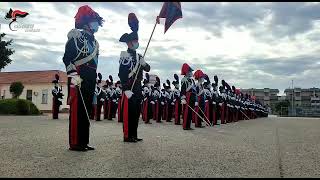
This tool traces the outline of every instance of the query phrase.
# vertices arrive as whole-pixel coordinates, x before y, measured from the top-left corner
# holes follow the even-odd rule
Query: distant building
[[[62,106],[59,107],[62,109],[67,109],[70,107],[66,105],[67,93],[67,75],[65,72],[57,70],[48,70],[46,71],[29,71],[7,72],[0,72],[0,99],[7,99],[12,98],[12,94],[10,92],[10,87],[11,83],[19,81],[24,85],[24,89],[22,93],[19,97],[19,99],[26,99],[31,101],[38,107],[41,112],[47,112],[51,111],[52,105],[52,90],[53,86],[52,81],[55,77],[55,74],[59,74],[60,78],[59,81],[62,86],[63,94],[64,94]]]
[[[278,96],[279,90],[277,89],[272,89],[268,88],[260,89],[250,88],[252,89],[240,89],[240,90],[243,94],[247,94],[252,96],[256,96],[256,100],[257,100],[263,104],[264,105],[269,106],[274,111],[275,105],[278,101]]]
[[[293,98],[294,106],[297,107],[301,106],[304,107],[310,107],[315,106],[315,107],[319,106],[320,108],[320,89],[318,88],[312,87],[314,88],[305,89],[299,88],[289,89],[285,89],[285,94],[286,100],[290,101],[291,104]]]

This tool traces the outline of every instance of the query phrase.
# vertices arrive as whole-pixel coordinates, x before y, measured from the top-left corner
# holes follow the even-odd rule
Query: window
[[[26,99],[30,101],[32,101],[32,90],[27,90]]]
[[[48,101],[48,89],[44,89],[46,90],[42,90],[42,104],[48,104],[47,99]]]

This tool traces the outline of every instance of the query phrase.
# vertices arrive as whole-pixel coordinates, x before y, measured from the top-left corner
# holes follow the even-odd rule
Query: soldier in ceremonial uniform
[[[106,95],[103,106],[104,112],[104,119],[107,119],[108,117],[108,104],[109,100],[110,88],[110,84],[109,80],[106,80],[106,82],[104,86],[103,85],[103,89],[106,94]]]
[[[118,107],[118,103],[117,105],[119,95],[116,89],[116,85],[117,87],[116,83],[114,83],[113,88],[113,93],[112,102],[112,106],[111,117],[114,118],[116,117],[116,112]]]
[[[130,34],[126,33],[122,35],[119,41],[126,43],[128,47],[127,51],[122,51],[120,57],[120,64],[118,76],[119,76],[122,88],[123,94],[122,93],[121,107],[122,111],[121,111],[120,115],[123,119],[123,124],[124,142],[135,142],[143,140],[137,137],[137,131],[138,125],[141,109],[141,103],[143,99],[142,92],[141,82],[143,78],[143,71],[150,72],[150,67],[145,61],[142,55],[138,54],[136,51],[139,46],[138,39],[138,26],[139,21],[134,13],[130,13],[128,16],[128,23],[132,31]]]
[[[86,5],[79,8],[75,18],[75,29],[72,29],[68,34],[68,40],[65,47],[65,51],[63,59],[68,76],[68,86],[69,90],[68,99],[68,104],[70,105],[69,128],[69,142],[70,150],[80,151],[93,150],[94,148],[89,146],[89,128],[90,124],[88,116],[88,112],[91,112],[92,108],[92,104],[96,82],[96,71],[98,63],[99,45],[94,36],[94,33],[98,31],[99,26],[102,26],[103,20],[99,15],[88,6]]]
[[[219,99],[219,94],[217,89],[218,85],[218,78],[215,74],[214,79],[214,81],[216,82],[212,83],[212,89],[211,93],[212,105],[212,119],[213,125],[217,125],[217,121],[220,117],[219,116],[220,112]]]
[[[224,80],[222,80],[221,83],[222,84],[219,88],[220,94],[220,100],[219,104],[220,108],[220,116],[221,124],[226,124],[226,113],[227,101],[226,92],[225,85],[226,85]]]
[[[150,119],[152,115],[152,109],[150,101],[151,101],[151,88],[148,86],[149,82],[149,75],[150,74],[146,73],[146,78],[143,83],[144,83],[142,93],[144,98],[143,100],[142,111],[142,115],[143,121],[147,124],[151,124]]]
[[[167,79],[166,84],[164,88],[165,100],[165,106],[164,104],[165,108],[164,109],[165,111],[163,119],[167,121],[165,122],[173,122],[171,121],[172,117],[173,106],[172,104],[173,102],[171,88],[171,84],[169,80],[168,81]]]
[[[226,92],[225,96],[226,98],[225,103],[226,101],[225,115],[226,123],[230,123],[231,111],[230,112],[231,107],[230,104],[230,94],[229,96],[230,92],[230,88],[231,89],[228,83],[226,82],[225,81]]]
[[[240,111],[240,91],[237,89],[235,89],[235,104],[236,112],[235,121],[239,121],[240,119],[241,112]]]
[[[205,102],[204,108],[204,112],[206,117],[209,120],[210,124],[214,125],[213,120],[213,109],[212,98],[211,87],[211,83],[209,78],[208,75],[205,74],[205,78],[204,76],[205,82],[203,84],[204,89],[202,90],[204,91],[203,93]]]
[[[52,106],[52,118],[54,119],[58,119],[58,117],[60,105],[62,105],[62,99],[64,95],[62,92],[62,86],[59,87],[59,75],[57,74],[55,74],[55,80],[52,81],[53,84],[54,82],[54,88],[52,90],[53,99],[52,102],[53,103]]]
[[[185,62],[182,66],[181,71],[181,75],[185,75],[184,76],[181,81],[181,104],[185,105],[184,106],[183,115],[183,129],[186,130],[192,130],[191,125],[193,111],[190,108],[194,109],[195,106],[197,101],[197,94],[195,88],[195,83],[193,79],[192,80],[193,72],[192,74],[193,69],[186,63]]]
[[[116,99],[114,112],[113,117],[115,117],[118,112],[117,118],[118,116],[119,118],[120,108],[120,104],[122,92],[121,88],[121,84],[120,81],[117,81],[115,84],[115,89]]]
[[[194,77],[197,81],[196,86],[197,100],[195,103],[195,107],[194,109],[197,113],[198,114],[194,113],[195,127],[202,128],[206,126],[202,126],[202,118],[205,118],[205,115],[203,114],[205,106],[204,91],[203,84],[205,75],[201,70],[197,70],[194,74]],[[201,117],[197,116],[200,115]]]
[[[156,77],[156,83],[155,83],[152,96],[153,96],[153,99],[151,103],[152,103],[154,108],[153,113],[154,121],[155,119],[157,123],[161,123],[161,104],[160,100],[161,96],[160,84],[160,80],[159,77]]]
[[[235,86],[232,86],[232,88],[230,92],[230,97],[231,113],[231,122],[235,122],[237,121],[236,116],[237,108],[236,110],[235,95],[236,97],[235,90]]]
[[[159,112],[160,118],[161,120],[165,120],[167,110],[166,112],[166,90],[165,92],[166,85],[167,84],[163,83],[163,88],[161,90],[159,101],[160,101]]]
[[[96,84],[95,94],[97,98],[97,106],[95,115],[96,121],[101,121],[101,111],[103,104],[104,106],[105,97],[106,99],[106,94],[102,88],[101,85],[102,80],[102,76],[99,72],[98,74],[97,85]]]
[[[114,85],[113,80],[113,78],[110,74],[109,77],[109,86],[108,95],[109,99],[108,97],[107,107],[108,111],[107,112],[107,118],[108,120],[112,120],[113,116],[114,117],[113,113],[114,113],[116,98],[116,94]]]
[[[174,79],[176,80],[171,83],[175,86],[173,87],[175,87],[172,92],[173,93],[172,97],[173,96],[174,109],[174,113],[175,125],[181,125],[180,119],[181,117],[182,107],[180,97],[180,92],[179,88],[180,90],[179,76],[176,74],[174,74]]]

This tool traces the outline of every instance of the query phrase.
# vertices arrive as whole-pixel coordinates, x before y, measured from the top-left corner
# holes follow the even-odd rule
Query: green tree
[[[13,41],[12,39],[8,41],[4,41],[3,38],[6,34],[5,33],[1,33],[0,36],[0,71],[6,66],[12,62],[12,61],[9,56],[13,54],[15,52],[13,49],[6,47],[10,45],[11,45],[12,41]]]
[[[13,82],[10,86],[10,92],[12,93],[13,97],[13,98],[17,99],[21,94],[23,91],[24,87],[22,83],[20,82]]]
[[[276,102],[275,109],[277,113],[281,113],[281,109],[282,108],[286,108],[284,113],[283,111],[282,113],[284,114],[288,114],[288,107],[290,106],[290,102],[288,100],[282,101],[281,101],[277,103]]]

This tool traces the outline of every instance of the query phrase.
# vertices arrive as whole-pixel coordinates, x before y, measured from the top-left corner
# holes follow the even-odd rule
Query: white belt
[[[86,57],[80,60],[75,61],[74,64],[77,66],[79,66],[90,61],[91,60],[95,57],[98,51],[99,47],[99,45],[97,41],[96,46],[93,52],[93,53]]]

